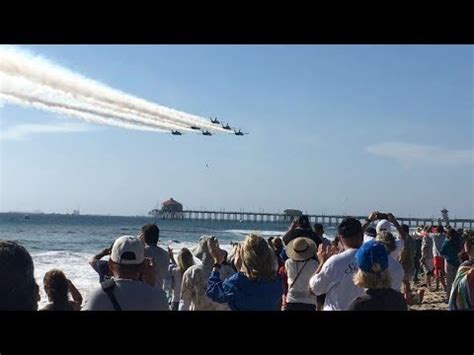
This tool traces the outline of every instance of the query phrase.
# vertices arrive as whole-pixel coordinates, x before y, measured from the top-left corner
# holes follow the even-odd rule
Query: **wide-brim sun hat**
[[[302,237],[298,237],[289,242],[286,247],[286,253],[288,257],[294,260],[299,261],[303,261],[315,256],[316,252],[316,245],[314,241],[308,238]]]

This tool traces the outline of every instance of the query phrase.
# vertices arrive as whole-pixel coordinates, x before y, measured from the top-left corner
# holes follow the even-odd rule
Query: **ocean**
[[[40,308],[47,304],[47,298],[43,288],[43,278],[45,273],[54,268],[61,269],[72,282],[76,285],[85,300],[93,289],[99,286],[98,276],[88,263],[89,259],[103,249],[110,246],[117,237],[124,235],[137,235],[144,224],[156,222],[153,217],[132,217],[42,214],[31,214],[27,220],[24,214],[8,213],[0,213],[0,239],[17,241],[29,251],[33,258],[35,269],[35,277],[41,290]],[[230,250],[232,241],[242,241],[249,232],[256,231],[265,238],[281,235],[288,229],[288,223],[274,223],[227,221],[182,220],[157,220],[160,231],[160,240],[159,245],[166,250],[169,245],[175,253],[184,247],[190,248],[195,246],[200,236],[206,234],[214,235],[218,238],[220,245],[223,249]],[[325,233],[331,240],[335,232],[335,227],[325,227]]]

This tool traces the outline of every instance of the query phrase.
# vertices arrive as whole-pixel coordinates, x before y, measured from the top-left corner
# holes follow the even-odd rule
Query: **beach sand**
[[[409,307],[410,310],[448,310],[448,298],[446,292],[442,290],[441,285],[439,291],[429,291],[427,287],[421,287],[421,284],[412,284],[412,288],[415,293],[420,289],[425,288],[425,293],[422,304],[418,304],[410,306]],[[434,281],[433,283],[433,290],[434,288]]]

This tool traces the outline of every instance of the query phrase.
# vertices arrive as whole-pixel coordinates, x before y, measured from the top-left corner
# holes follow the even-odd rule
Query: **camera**
[[[381,220],[386,219],[388,219],[388,215],[385,213],[378,213],[377,215],[377,219]]]

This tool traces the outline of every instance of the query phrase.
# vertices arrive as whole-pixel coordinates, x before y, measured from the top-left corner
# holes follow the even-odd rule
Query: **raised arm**
[[[363,233],[365,233],[366,230],[371,223],[377,219],[377,217],[378,211],[375,211],[370,214],[369,215],[367,219],[362,226]]]
[[[82,296],[78,290],[74,285],[71,280],[67,279],[68,289],[73,299],[73,300],[77,306],[78,310],[79,310],[81,305],[82,305],[83,300]]]
[[[104,257],[104,256],[109,255],[111,251],[110,248],[105,248],[100,252],[92,257],[89,261],[89,264],[94,268],[95,268],[96,262]]]
[[[407,234],[400,225],[393,214],[392,213],[388,213],[387,215],[388,217],[388,221],[392,223],[394,225],[398,232],[400,236],[403,241],[407,241],[406,240],[408,236]]]

